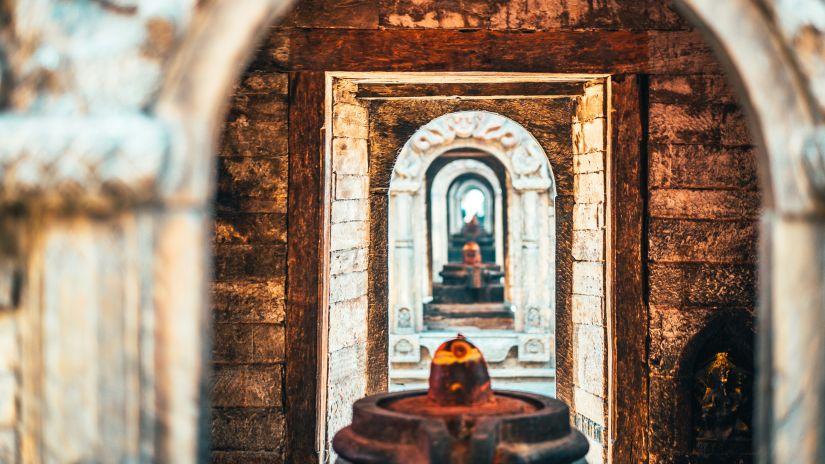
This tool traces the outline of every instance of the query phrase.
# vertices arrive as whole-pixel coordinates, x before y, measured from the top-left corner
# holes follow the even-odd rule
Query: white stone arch
[[[440,282],[441,278],[438,273],[447,262],[448,258],[449,235],[455,220],[447,215],[451,208],[447,205],[454,200],[448,197],[451,188],[459,177],[468,174],[474,174],[486,180],[492,188],[492,211],[493,223],[492,230],[495,235],[496,259],[496,264],[503,265],[504,238],[503,233],[503,194],[499,179],[491,168],[483,162],[472,159],[458,159],[447,164],[437,172],[433,179],[430,191],[430,221],[432,260],[431,270],[433,282]],[[446,218],[446,222],[438,219]]]
[[[461,178],[454,180],[447,192],[448,228],[450,234],[459,233],[465,224],[464,217],[461,211],[462,207],[461,203],[465,195],[472,190],[477,190],[481,191],[486,199],[490,199],[485,205],[485,218],[495,219],[494,202],[495,194],[492,186],[488,183],[490,179],[484,179],[472,175],[465,178]],[[481,226],[486,232],[493,233],[495,229],[493,224],[489,221],[485,221]],[[496,184],[495,190],[500,191],[500,186]]]
[[[461,111],[440,116],[422,127],[407,141],[400,153],[392,174],[389,190],[388,259],[391,264],[389,284],[390,332],[397,334],[409,334],[423,330],[422,308],[429,287],[427,255],[426,214],[426,170],[435,159],[448,151],[473,149],[488,153],[500,161],[505,168],[506,176],[508,228],[506,240],[509,255],[504,267],[508,276],[509,298],[515,312],[514,328],[518,332],[549,333],[555,313],[555,183],[551,166],[541,145],[523,126],[502,115],[484,111]]]

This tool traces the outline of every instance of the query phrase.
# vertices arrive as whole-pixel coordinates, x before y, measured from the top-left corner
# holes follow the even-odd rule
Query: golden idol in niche
[[[709,363],[699,368],[694,379],[695,390],[699,408],[699,416],[696,422],[696,438],[701,441],[726,441],[732,438],[748,438],[750,433],[750,391],[751,377],[748,372],[734,364],[728,352],[717,352],[711,359]]]

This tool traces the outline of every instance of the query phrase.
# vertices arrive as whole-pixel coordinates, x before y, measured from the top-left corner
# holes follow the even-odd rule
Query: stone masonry
[[[288,75],[279,73],[248,73],[235,90],[218,158],[218,188],[215,206],[215,235],[214,239],[215,267],[212,289],[214,323],[212,401],[212,459],[216,462],[282,461],[285,422],[283,417],[285,279],[286,275],[286,213],[288,116],[287,111]]]

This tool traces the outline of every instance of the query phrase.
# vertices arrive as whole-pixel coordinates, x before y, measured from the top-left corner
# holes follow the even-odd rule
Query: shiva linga
[[[428,329],[442,329],[467,330],[472,328],[481,329],[512,329],[514,316],[509,304],[504,302],[504,291],[501,281],[504,274],[500,266],[494,263],[482,263],[481,248],[475,241],[469,240],[463,246],[463,258],[461,263],[446,263],[440,273],[444,282],[432,284],[433,300],[424,304],[424,322]]]
[[[360,399],[353,405],[353,422],[337,433],[333,440],[333,448],[338,455],[338,464],[426,464],[501,464],[510,463],[559,464],[579,462],[587,453],[589,445],[585,437],[570,426],[569,409],[563,402],[537,394],[509,391],[493,391],[485,361],[481,352],[462,335],[441,344],[432,360],[428,389],[379,394]]]

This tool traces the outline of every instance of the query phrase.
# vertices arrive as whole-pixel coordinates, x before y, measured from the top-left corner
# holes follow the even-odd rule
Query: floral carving
[[[392,184],[395,191],[417,191],[421,186],[425,168],[434,158],[451,149],[474,148],[486,151],[498,157],[513,174],[513,186],[517,189],[546,190],[552,188],[553,184],[551,171],[545,153],[539,144],[527,130],[514,121],[498,114],[482,111],[463,111],[444,115],[421,127],[411,138],[403,148],[398,158],[393,174]]]

